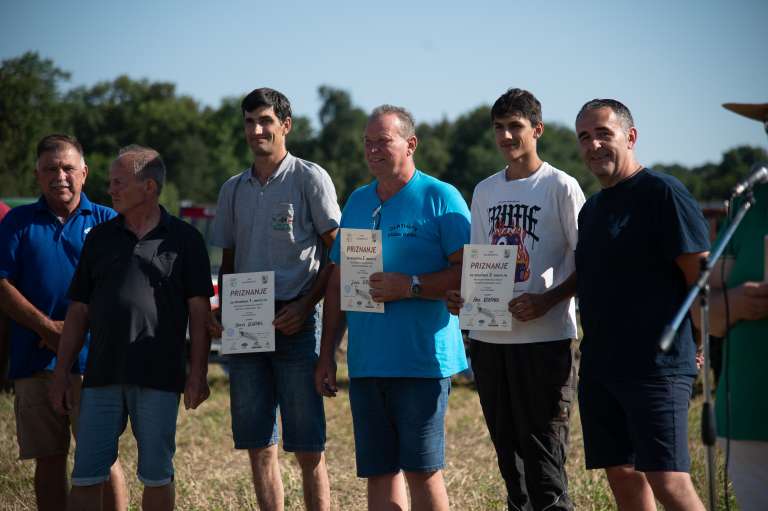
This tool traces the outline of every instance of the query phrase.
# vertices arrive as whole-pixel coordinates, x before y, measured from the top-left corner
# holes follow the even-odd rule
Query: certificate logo
[[[263,285],[269,284],[268,283],[269,279],[267,274],[261,276],[261,281]]]

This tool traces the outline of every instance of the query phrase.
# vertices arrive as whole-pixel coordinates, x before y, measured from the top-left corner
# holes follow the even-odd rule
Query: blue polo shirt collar
[[[80,197],[80,201],[75,211],[76,214],[85,213],[91,214],[93,211],[93,204],[88,198],[85,193],[81,192]],[[37,211],[52,212],[48,205],[44,195],[41,195],[35,205]]]

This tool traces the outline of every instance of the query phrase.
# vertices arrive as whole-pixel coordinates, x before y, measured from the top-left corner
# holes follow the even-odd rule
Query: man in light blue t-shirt
[[[447,290],[459,286],[462,247],[469,242],[470,224],[468,206],[454,187],[429,176],[416,169],[413,158],[417,146],[413,118],[404,108],[385,105],[375,109],[369,118],[365,133],[366,160],[375,181],[353,192],[342,211],[341,228],[376,229],[382,234],[383,271],[370,276],[371,299],[385,304],[385,313],[345,312],[340,311],[340,269],[335,266],[326,291],[320,356],[314,380],[319,393],[330,397],[336,394],[335,337],[345,315],[349,328],[348,362],[350,379],[350,398],[354,428],[358,477],[368,478],[368,502],[393,502],[407,509],[406,480],[410,491],[412,506],[417,509],[448,509],[448,499],[441,471],[444,464],[444,418],[450,386],[450,376],[465,369],[467,364],[457,318],[450,315],[443,300]],[[337,264],[340,259],[340,240],[336,238],[330,257]]]

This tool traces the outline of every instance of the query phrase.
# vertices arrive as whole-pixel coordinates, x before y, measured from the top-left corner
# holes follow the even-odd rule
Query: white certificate
[[[275,350],[275,331],[273,323],[275,313],[274,306],[274,271],[227,274],[223,276],[223,289],[220,295],[223,329],[221,354],[231,354],[255,352],[269,352]]]
[[[341,310],[380,313],[385,313],[385,304],[372,301],[370,294],[369,279],[371,274],[383,271],[383,262],[381,236],[381,230],[342,228],[341,233]]]
[[[508,309],[508,303],[513,297],[513,293],[518,245],[490,245],[466,244],[463,251],[461,294],[465,302],[460,312],[460,329],[510,331],[512,317]]]

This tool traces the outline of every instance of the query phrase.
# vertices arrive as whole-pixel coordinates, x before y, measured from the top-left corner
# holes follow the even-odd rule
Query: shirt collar
[[[161,205],[159,205],[161,212],[159,221],[157,226],[150,231],[151,232],[159,228],[164,228],[162,229],[168,230],[172,219],[172,215]],[[125,218],[122,214],[118,214],[116,218],[116,223],[123,229],[128,230],[125,226]]]
[[[78,206],[72,214],[84,212],[92,213],[93,208],[93,204],[87,197],[85,193],[81,192],[80,195],[80,201]],[[35,203],[37,211],[44,211],[48,212],[51,211],[48,205],[44,195],[40,195],[39,200]]]
[[[290,152],[286,152],[286,155],[280,163],[277,169],[270,175],[265,184],[266,185],[277,177],[284,172],[293,161],[294,157]],[[260,183],[258,179],[253,175],[253,164],[247,171],[248,180],[255,183]]]

